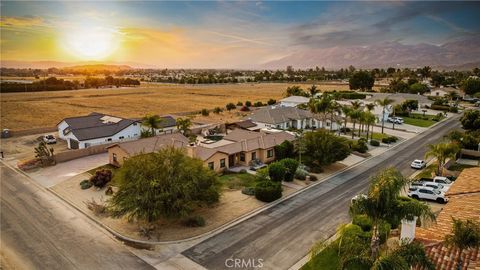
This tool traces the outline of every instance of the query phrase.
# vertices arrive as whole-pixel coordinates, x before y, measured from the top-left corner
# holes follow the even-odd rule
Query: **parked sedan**
[[[50,134],[43,136],[43,141],[48,144],[55,144],[57,142],[55,136],[51,134]]]
[[[411,168],[418,169],[424,169],[422,168],[426,167],[426,162],[422,160],[417,159],[415,160],[411,163]]]
[[[421,200],[419,199],[426,200],[430,200],[435,201],[439,203],[444,203],[448,202],[448,198],[444,195],[444,193],[436,189],[429,187],[410,187],[407,194],[409,198],[410,197],[414,199]]]

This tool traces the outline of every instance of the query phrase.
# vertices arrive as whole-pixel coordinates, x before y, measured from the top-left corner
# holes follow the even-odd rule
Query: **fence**
[[[56,153],[55,155],[55,159],[57,163],[65,162],[68,161],[79,158],[97,154],[106,153],[107,151],[106,147],[107,147],[116,143],[108,143],[110,144],[97,145],[82,149],[73,150],[69,150],[64,152]]]
[[[39,134],[44,133],[56,132],[57,131],[57,127],[43,127],[41,128],[37,128],[22,130],[14,130],[10,131],[10,136],[12,137],[16,136],[15,137],[31,135]]]
[[[464,156],[478,158],[480,158],[480,151],[465,149],[461,149],[460,155],[461,157]]]

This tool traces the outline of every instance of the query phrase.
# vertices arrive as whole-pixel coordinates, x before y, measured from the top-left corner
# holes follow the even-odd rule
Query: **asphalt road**
[[[394,166],[407,176],[415,171],[409,167],[412,160],[418,158],[423,158],[427,144],[435,143],[451,130],[460,127],[458,115],[380,155],[366,161],[357,166],[347,170],[313,187],[226,230],[186,250],[182,254],[208,269],[235,269],[233,259],[241,263],[237,269],[251,269],[255,262],[255,266],[263,265],[262,269],[288,269],[307,254],[314,243],[322,239],[327,239],[334,234],[338,224],[349,222],[348,207],[350,199],[355,195],[366,190],[368,186],[370,176],[380,169]]]
[[[130,252],[119,242],[113,239],[101,230],[86,217],[82,215],[52,194],[34,184],[24,176],[0,163],[1,176],[0,249],[2,265],[17,269],[154,269],[151,266]]]

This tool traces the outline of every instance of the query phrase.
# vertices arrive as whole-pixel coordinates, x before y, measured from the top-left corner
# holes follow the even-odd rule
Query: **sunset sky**
[[[78,62],[92,60],[149,65],[157,67],[212,68],[249,68],[305,49],[357,45],[367,46],[378,42],[393,41],[409,44],[428,43],[437,44],[471,35],[478,35],[480,31],[480,3],[476,2],[309,2],[231,2],[227,1],[205,2],[130,2],[1,2],[1,60]]]

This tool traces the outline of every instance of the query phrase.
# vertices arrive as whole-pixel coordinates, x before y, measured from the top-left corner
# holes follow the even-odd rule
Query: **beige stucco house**
[[[190,144],[185,136],[179,133],[169,134],[116,144],[108,147],[109,163],[115,166],[120,167],[127,158],[144,153],[151,153],[159,150],[163,147],[170,146],[184,148],[188,156],[197,158],[203,161],[205,166],[217,172],[220,172],[231,167],[240,166],[249,166],[252,160],[258,160],[264,163],[269,163],[275,160],[274,147],[286,140],[293,141],[295,136],[286,132],[269,133],[251,131],[240,129],[235,129],[224,136],[220,143],[211,146],[197,143]]]

